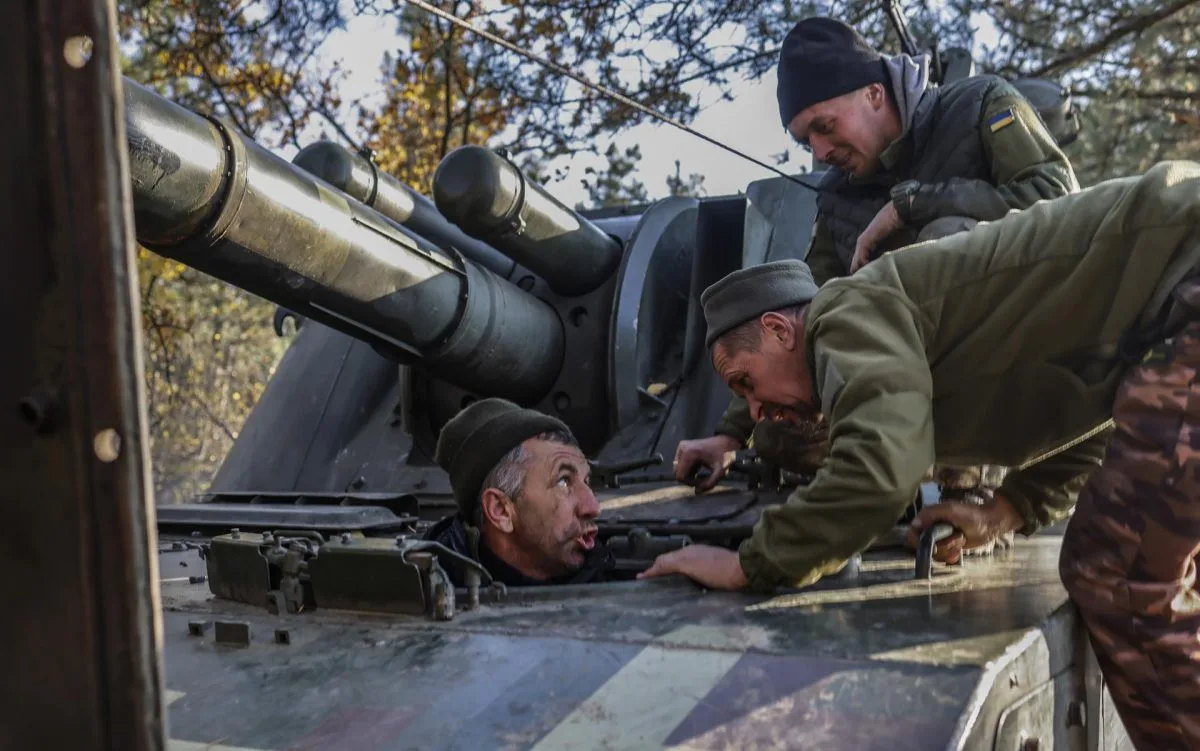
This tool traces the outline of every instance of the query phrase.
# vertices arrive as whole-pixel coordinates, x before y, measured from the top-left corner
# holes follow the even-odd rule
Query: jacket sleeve
[[[991,180],[954,178],[946,182],[921,185],[907,211],[900,207],[901,214],[911,226],[920,227],[937,218],[945,216],[962,216],[989,222],[1002,217],[1010,210],[1027,208],[1039,200],[1056,198],[1078,190],[1079,186],[1071,164],[1028,101],[1008,83],[1002,82],[994,86],[985,97],[979,131],[985,153],[990,162]]]
[[[1111,420],[1099,431],[1064,450],[1036,463],[1009,473],[996,492],[1010,502],[1025,521],[1020,534],[1029,535],[1066,517],[1076,501],[1079,493],[1092,473],[1099,467],[1112,431]]]
[[[830,455],[809,486],[797,489],[783,505],[765,509],[752,535],[739,549],[740,562],[752,588],[767,591],[781,584],[804,586],[840,569],[846,561],[896,524],[934,459],[931,374],[924,353],[917,313],[907,301],[890,292],[870,295],[827,288],[821,311],[836,309],[833,316],[810,310],[808,340],[811,351],[809,362],[822,409],[830,424]]]
[[[849,275],[849,270],[838,255],[833,237],[825,221],[818,215],[814,223],[813,234],[804,260],[812,272],[815,281],[819,286],[832,279]]]

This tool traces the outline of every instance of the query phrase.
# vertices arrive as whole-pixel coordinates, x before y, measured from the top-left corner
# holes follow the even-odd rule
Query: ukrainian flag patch
[[[1013,123],[1015,119],[1014,110],[1010,107],[988,118],[987,123],[991,132],[994,133]]]

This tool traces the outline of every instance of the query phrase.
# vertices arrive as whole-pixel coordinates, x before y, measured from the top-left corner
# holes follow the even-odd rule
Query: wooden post
[[[4,322],[0,366],[0,660],[0,747],[16,749],[161,749],[164,745],[154,514],[150,496],[133,236],[112,0],[17,0],[7,5],[0,37],[0,148],[0,321]]]

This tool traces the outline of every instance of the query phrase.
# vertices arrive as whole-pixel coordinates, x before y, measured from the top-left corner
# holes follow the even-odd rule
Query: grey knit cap
[[[812,300],[819,289],[807,264],[799,260],[790,259],[753,266],[733,272],[709,287],[701,294],[701,301],[707,325],[706,346],[709,350],[718,338],[739,325],[769,312],[804,304]]]
[[[527,439],[548,431],[561,431],[570,435],[570,429],[558,419],[535,410],[524,409],[513,403],[499,398],[487,398],[474,403],[461,411],[441,429],[435,453],[435,462],[448,473],[456,503],[465,519],[470,520],[474,518],[483,484],[488,474],[509,451]]]

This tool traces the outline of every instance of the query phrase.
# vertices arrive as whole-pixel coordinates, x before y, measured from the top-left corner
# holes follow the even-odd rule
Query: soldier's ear
[[[787,350],[793,349],[796,342],[796,324],[787,316],[773,311],[765,314],[761,317],[760,321],[765,330],[764,337],[777,339],[781,347]]]
[[[873,110],[877,111],[884,107],[886,103],[886,91],[883,85],[879,83],[872,83],[867,86],[867,99]]]
[[[514,531],[516,514],[515,505],[509,497],[497,488],[487,488],[481,494],[481,515],[484,521],[504,533],[510,534]]]

